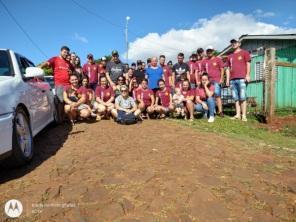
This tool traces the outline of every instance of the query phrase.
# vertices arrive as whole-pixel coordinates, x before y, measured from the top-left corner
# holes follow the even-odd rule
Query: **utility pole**
[[[128,53],[129,49],[128,36],[128,22],[130,19],[130,17],[128,16],[126,16],[126,22],[125,31],[125,35],[126,49],[126,61],[128,64]]]

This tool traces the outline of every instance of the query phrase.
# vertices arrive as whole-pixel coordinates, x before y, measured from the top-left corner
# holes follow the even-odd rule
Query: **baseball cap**
[[[112,53],[112,57],[114,55],[118,55],[118,51],[117,50],[113,50]]]
[[[102,62],[103,61],[106,61],[107,60],[105,56],[101,57]]]
[[[137,60],[137,65],[142,65],[142,61],[141,60]]]
[[[87,56],[88,59],[93,58],[93,54],[89,53]]]
[[[131,66],[136,66],[136,63],[132,63]]]
[[[236,43],[239,42],[235,39],[231,39],[230,41],[231,45],[232,43]]]
[[[214,47],[210,45],[206,48],[206,51],[213,51],[214,49]]]

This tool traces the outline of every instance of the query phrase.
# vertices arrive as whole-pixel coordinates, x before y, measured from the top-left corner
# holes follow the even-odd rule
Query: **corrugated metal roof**
[[[246,34],[239,37],[239,41],[242,42],[245,40],[279,40],[296,40],[296,34],[282,34],[264,35],[248,35]],[[219,56],[223,55],[231,49],[231,45],[229,45],[219,53]]]

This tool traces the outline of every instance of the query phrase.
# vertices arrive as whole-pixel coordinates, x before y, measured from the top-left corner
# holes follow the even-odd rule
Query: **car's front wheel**
[[[31,161],[33,157],[34,153],[34,148],[32,132],[30,124],[29,118],[24,110],[20,107],[18,107],[15,113],[15,117],[13,121],[12,147],[12,154],[9,158],[5,160],[5,166],[11,167],[12,166],[14,167],[23,165]]]

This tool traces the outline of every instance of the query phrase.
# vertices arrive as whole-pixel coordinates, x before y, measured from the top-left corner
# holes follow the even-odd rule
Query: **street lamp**
[[[130,17],[128,16],[126,16],[126,20],[125,33],[126,48],[126,60],[128,64],[128,53],[129,49],[128,36],[128,22],[130,19]]]

